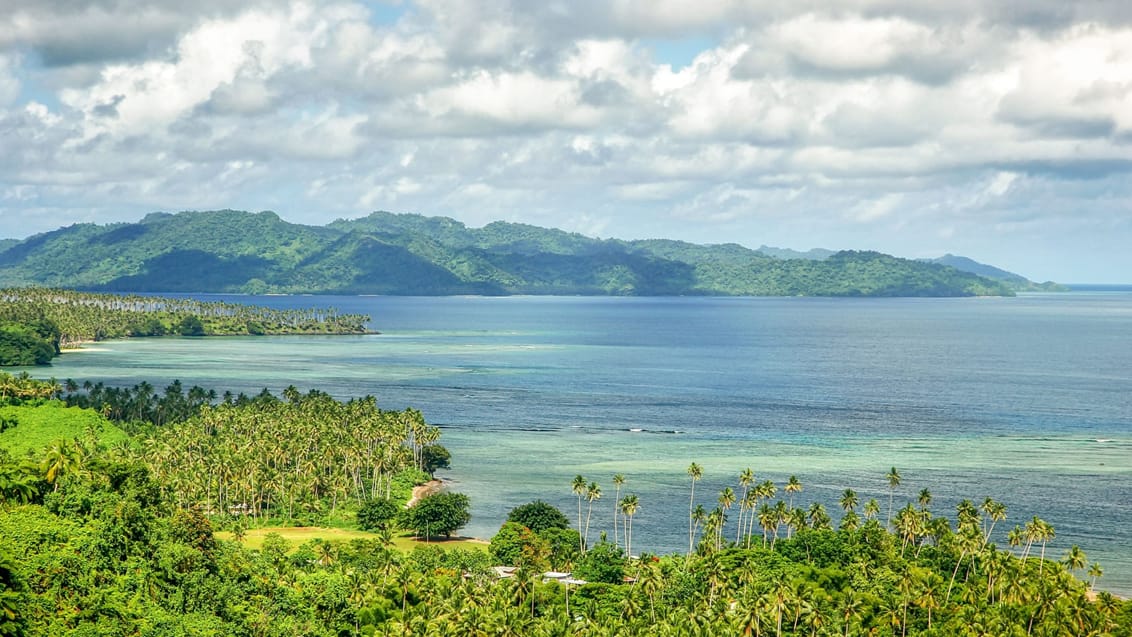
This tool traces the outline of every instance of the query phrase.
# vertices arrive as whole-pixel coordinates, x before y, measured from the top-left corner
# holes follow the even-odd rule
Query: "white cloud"
[[[1132,196],[1132,5],[1114,0],[1067,4],[1050,0],[1007,0],[911,3],[894,0],[801,0],[797,2],[592,0],[534,3],[517,0],[419,0],[394,23],[375,20],[359,0],[209,0],[176,4],[131,0],[0,2],[0,193],[0,236],[50,229],[62,219],[122,219],[156,209],[223,207],[272,208],[314,224],[382,208],[453,215],[472,224],[502,218],[616,236],[671,236],[711,242],[928,250],[947,237],[953,253],[991,241],[1024,255],[1013,234],[1057,223],[1062,237],[1080,237],[1097,228],[1132,234],[1113,210],[1127,214]],[[651,58],[655,40],[686,38],[713,43],[677,72]]]
[[[19,67],[19,61],[14,56],[0,55],[0,107],[7,106],[16,100],[21,90],[20,82],[14,75],[15,68]]]

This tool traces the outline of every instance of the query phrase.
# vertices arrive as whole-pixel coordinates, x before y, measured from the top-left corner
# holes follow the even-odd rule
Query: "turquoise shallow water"
[[[145,379],[160,386],[174,379],[224,390],[319,388],[341,397],[373,394],[385,408],[417,407],[444,430],[443,441],[456,456],[448,477],[474,500],[470,533],[489,538],[511,507],[541,496],[577,514],[569,484],[575,473],[600,483],[606,495],[595,504],[592,530],[611,530],[614,472],[628,475],[625,491],[639,494],[642,506],[634,522],[634,550],[685,550],[689,461],[706,469],[696,500],[710,508],[718,491],[748,466],[780,485],[793,473],[806,485],[795,504],[820,500],[834,513],[837,497],[846,486],[888,505],[884,473],[895,464],[904,476],[896,506],[928,487],[936,497],[935,511],[952,512],[959,499],[992,496],[1010,507],[999,542],[1009,527],[1038,514],[1057,528],[1053,555],[1077,543],[1107,570],[1101,584],[1119,593],[1132,591],[1132,293],[1075,293],[1002,299],[497,298],[309,297],[220,297],[285,307],[325,305],[372,314],[379,335],[348,337],[275,337],[211,339],[144,339],[100,343],[84,352],[65,354],[50,372],[58,377],[132,384]]]

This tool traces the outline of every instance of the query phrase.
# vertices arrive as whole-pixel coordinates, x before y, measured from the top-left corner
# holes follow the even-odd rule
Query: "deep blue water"
[[[821,500],[835,517],[837,496],[848,486],[887,505],[886,470],[895,464],[904,476],[896,507],[927,487],[936,495],[935,512],[951,514],[960,498],[1004,500],[1010,509],[999,543],[1012,525],[1039,514],[1059,531],[1051,555],[1078,544],[1107,570],[1101,584],[1121,593],[1132,589],[1132,292],[1076,292],[997,299],[615,298],[561,297],[218,297],[278,307],[334,306],[343,311],[368,313],[380,335],[357,337],[285,337],[214,339],[141,339],[98,344],[95,351],[64,356],[51,372],[58,376],[120,383],[181,381],[225,390],[319,388],[341,397],[374,394],[384,408],[416,407],[444,429],[443,440],[455,454],[451,480],[474,499],[472,534],[489,537],[512,507],[540,496],[577,515],[569,483],[576,473],[600,483],[606,496],[596,504],[592,528],[612,531],[613,472],[628,475],[625,492],[638,493],[643,504],[634,524],[634,552],[686,550],[689,461],[706,469],[696,500],[711,509],[716,493],[747,466],[780,484],[796,473],[806,487],[795,504]]]

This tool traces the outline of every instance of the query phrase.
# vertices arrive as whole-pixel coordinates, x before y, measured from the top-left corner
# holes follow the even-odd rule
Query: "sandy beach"
[[[444,481],[439,479],[434,479],[413,488],[412,495],[404,507],[409,508],[425,497],[438,493],[444,489]]]

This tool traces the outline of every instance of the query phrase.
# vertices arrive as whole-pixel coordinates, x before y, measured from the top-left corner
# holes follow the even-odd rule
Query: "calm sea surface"
[[[577,516],[569,484],[576,473],[600,484],[605,496],[595,503],[591,535],[612,529],[613,473],[628,476],[622,493],[638,493],[642,505],[634,523],[633,552],[686,550],[689,462],[705,467],[696,500],[710,510],[720,489],[735,483],[744,466],[780,484],[795,473],[805,486],[795,505],[821,500],[837,519],[837,497],[848,486],[888,507],[885,472],[896,465],[903,477],[897,508],[927,487],[935,495],[934,511],[952,516],[959,499],[993,497],[1008,504],[1008,518],[995,539],[1003,546],[1008,528],[1039,514],[1058,530],[1048,553],[1059,556],[1074,543],[1105,568],[1102,587],[1132,595],[1132,293],[1075,292],[1004,299],[877,299],[469,297],[199,297],[282,307],[334,306],[343,311],[369,313],[380,335],[351,337],[169,338],[107,342],[61,357],[50,373],[57,377],[131,384],[146,380],[160,387],[174,379],[211,388],[244,391],[318,388],[342,398],[374,394],[383,408],[416,407],[443,430],[442,440],[455,454],[449,478],[473,499],[473,522],[464,532],[490,538],[512,507],[540,497]]]

